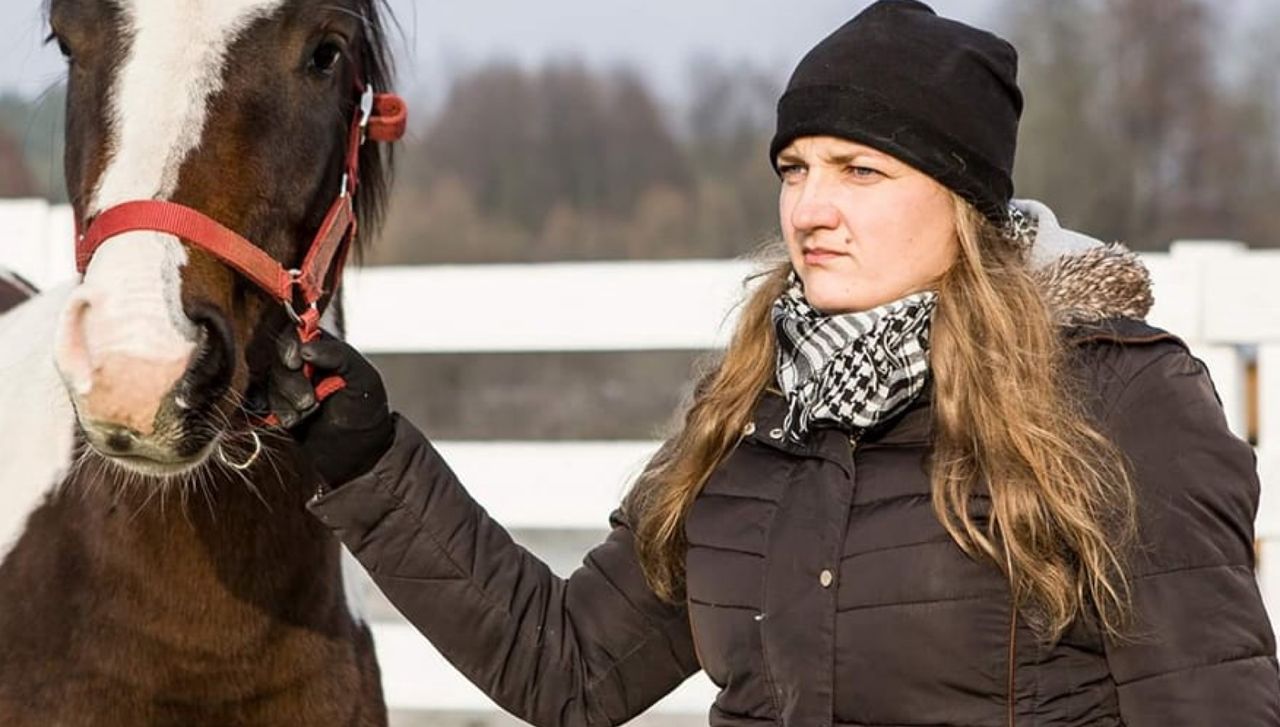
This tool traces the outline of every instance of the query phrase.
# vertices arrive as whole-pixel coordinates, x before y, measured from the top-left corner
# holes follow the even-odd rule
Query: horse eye
[[[70,47],[63,38],[55,33],[51,33],[45,38],[45,43],[56,43],[61,54],[67,61],[71,60],[72,54]]]
[[[330,41],[325,41],[318,46],[313,53],[310,64],[313,71],[327,75],[332,73],[342,55],[342,49],[337,43]]]

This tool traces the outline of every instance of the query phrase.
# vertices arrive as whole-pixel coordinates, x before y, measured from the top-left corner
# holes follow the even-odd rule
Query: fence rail
[[[716,348],[725,344],[750,266],[742,261],[683,261],[370,268],[347,272],[345,299],[351,342],[368,352],[391,353],[695,350]],[[1230,241],[1186,241],[1175,243],[1169,253],[1142,255],[1154,280],[1156,303],[1149,320],[1183,337],[1211,370],[1232,430],[1256,444],[1264,498],[1258,520],[1260,584],[1273,614],[1280,615],[1280,441],[1280,252],[1254,251]],[[503,524],[528,530],[601,529],[629,482],[657,446],[656,442],[532,442],[471,441],[439,443],[442,451],[474,495]],[[387,621],[374,625],[389,704],[399,710],[492,709],[487,699],[453,672],[426,641],[402,623]],[[73,274],[70,216],[68,210],[33,201],[0,201],[0,263],[45,287]],[[664,701],[658,709],[680,714],[704,714],[714,688],[701,676]]]

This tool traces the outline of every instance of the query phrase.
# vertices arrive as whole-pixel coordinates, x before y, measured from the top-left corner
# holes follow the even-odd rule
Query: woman
[[[338,340],[283,345],[270,398],[328,484],[310,506],[347,544],[398,608],[467,676],[512,713],[539,725],[616,725],[641,712],[701,667],[722,689],[710,714],[713,725],[1280,725],[1280,687],[1273,637],[1253,576],[1252,525],[1259,489],[1250,447],[1229,433],[1207,373],[1176,337],[1140,322],[1151,303],[1146,273],[1131,253],[1061,230],[1047,208],[1009,201],[1020,100],[1014,49],[990,34],[941,18],[915,0],[882,0],[823,41],[800,63],[781,102],[772,155],[781,178],[780,219],[787,255],[750,293],[733,340],[718,366],[700,382],[682,427],[655,457],[611,522],[612,533],[567,581],[556,577],[474,504],[435,450],[409,422],[389,414],[379,375],[357,352]],[[346,375],[350,386],[317,408],[302,362]]]

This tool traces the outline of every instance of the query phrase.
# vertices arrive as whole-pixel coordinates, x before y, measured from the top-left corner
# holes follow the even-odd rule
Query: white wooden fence
[[[701,350],[722,346],[726,340],[750,265],[737,261],[684,261],[374,268],[348,271],[346,298],[350,339],[361,350],[376,353]],[[1185,338],[1210,368],[1234,432],[1256,442],[1264,491],[1257,527],[1260,553],[1259,576],[1274,619],[1280,608],[1280,251],[1251,251],[1239,243],[1220,241],[1175,242],[1170,253],[1143,255],[1154,279],[1156,304],[1149,320]],[[628,483],[657,445],[654,441],[545,443],[471,441],[437,443],[473,494],[501,523],[524,530],[600,530]],[[396,709],[483,711],[494,708],[482,694],[454,672],[410,626],[386,620],[375,627],[388,701]],[[0,201],[0,266],[14,269],[42,287],[72,275],[71,224],[66,208],[50,208],[38,201]],[[696,677],[658,706],[658,712],[704,715],[714,691],[704,677]]]

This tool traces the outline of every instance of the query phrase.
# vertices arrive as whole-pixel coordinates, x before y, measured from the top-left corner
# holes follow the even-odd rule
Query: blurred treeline
[[[777,78],[750,68],[724,66],[708,59],[694,67],[690,102],[682,109],[666,109],[638,74],[624,69],[598,73],[573,62],[554,63],[533,72],[510,64],[492,64],[460,77],[419,138],[405,145],[396,161],[399,170],[388,229],[372,256],[372,262],[462,262],[629,258],[730,257],[768,235],[776,223],[776,185],[763,140],[778,92]]]
[[[601,70],[562,60],[537,69],[496,62],[458,74],[433,114],[418,114],[412,136],[398,151],[398,176],[387,229],[368,260],[374,264],[632,258],[726,257],[744,253],[775,232],[777,183],[765,157],[776,99],[790,70],[701,58],[692,64],[684,102],[662,99],[634,69]],[[1164,248],[1171,240],[1195,237],[1236,238],[1260,247],[1280,247],[1280,43],[1280,2],[1243,37],[1226,33],[1223,3],[1199,0],[1007,0],[991,23],[1020,49],[1021,83],[1027,95],[1016,176],[1019,195],[1043,199],[1071,226],[1145,250]],[[36,194],[62,198],[55,119],[61,95],[55,90],[43,104],[0,98],[0,195]]]

